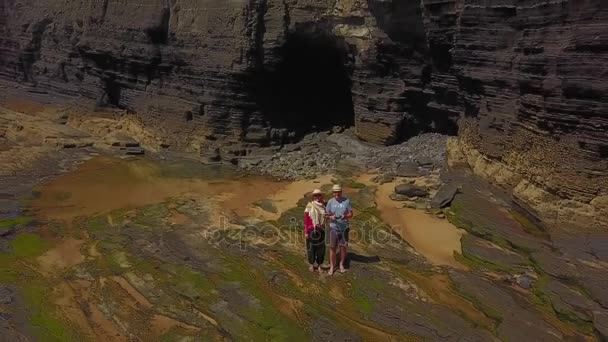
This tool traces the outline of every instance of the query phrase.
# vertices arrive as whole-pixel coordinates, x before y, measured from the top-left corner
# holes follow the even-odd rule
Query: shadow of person
[[[362,263],[367,264],[376,263],[381,261],[380,257],[376,256],[367,256],[361,255],[354,253],[348,253],[347,258],[345,261],[345,268],[350,268],[350,265],[351,261],[357,263]]]

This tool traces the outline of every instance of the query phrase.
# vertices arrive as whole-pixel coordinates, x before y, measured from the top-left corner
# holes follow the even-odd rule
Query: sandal
[[[309,271],[312,272],[316,271],[315,270],[314,266],[312,265],[309,266]]]
[[[346,271],[346,270],[343,265],[340,265],[339,271],[341,272],[339,273],[345,273]]]
[[[328,272],[328,275],[331,275],[329,276],[333,275],[334,271],[333,267],[332,269],[331,267]]]

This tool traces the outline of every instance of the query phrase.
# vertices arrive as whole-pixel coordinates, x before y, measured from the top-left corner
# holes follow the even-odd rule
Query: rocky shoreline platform
[[[33,116],[2,108],[0,118],[0,274],[0,328],[9,341],[156,340],[168,341],[313,340],[351,341],[388,340],[469,340],[600,341],[608,338],[608,233],[599,230],[574,231],[535,220],[509,194],[476,176],[466,165],[448,163],[450,137],[428,133],[391,147],[377,147],[357,141],[349,130],[313,134],[270,153],[260,151],[230,165],[203,165],[190,155],[146,148],[155,137],[126,120],[72,117],[50,112]],[[332,276],[308,273],[302,248],[300,221],[307,193],[316,186],[326,191],[335,182],[342,183],[355,208],[348,273]]]

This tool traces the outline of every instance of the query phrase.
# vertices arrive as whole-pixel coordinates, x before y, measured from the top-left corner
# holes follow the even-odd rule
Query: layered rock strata
[[[358,138],[372,143],[393,144],[425,130],[459,135],[470,159],[475,157],[510,173],[509,180],[499,180],[515,190],[517,200],[544,219],[559,221],[565,216],[552,209],[538,209],[545,195],[563,203],[571,211],[605,215],[608,185],[608,103],[605,74],[608,63],[608,8],[605,1],[506,0],[495,2],[476,0],[367,1],[265,0],[230,1],[152,0],[144,2],[109,0],[86,2],[71,0],[8,0],[0,3],[0,79],[10,82],[1,96],[85,105],[92,109],[121,108],[143,126],[153,127],[165,147],[198,151],[209,160],[235,160],[259,148],[294,141],[310,131],[353,124]]]

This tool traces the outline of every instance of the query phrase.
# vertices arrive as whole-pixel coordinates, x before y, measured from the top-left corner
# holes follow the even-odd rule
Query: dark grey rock
[[[418,170],[418,165],[412,162],[404,162],[399,165],[396,170],[396,175],[402,177],[416,177],[420,175],[419,168]]]
[[[395,193],[393,193],[389,195],[389,198],[394,201],[410,201],[410,197],[403,195]]]
[[[408,184],[401,184],[396,186],[394,190],[397,194],[406,196],[411,197],[424,197],[428,196],[428,192],[424,189],[420,187],[414,185]]]
[[[331,133],[336,134],[342,133],[344,131],[344,127],[340,126],[334,126],[331,131]]]
[[[528,264],[526,258],[516,252],[504,249],[489,241],[477,237],[471,234],[468,234],[463,236],[461,240],[462,252],[465,257],[470,257],[480,259],[493,264],[507,268],[515,267]]]
[[[364,341],[361,337],[356,335],[349,331],[337,327],[335,323],[322,319],[315,319],[312,323],[312,340],[317,341],[347,341],[351,342]]]
[[[551,251],[549,250],[543,250],[531,254],[531,257],[536,264],[545,272],[557,278],[564,279],[576,279],[579,273],[575,265],[570,262],[567,258],[559,256]]]
[[[605,310],[598,310],[593,312],[593,324],[596,330],[601,337],[602,341],[604,341],[608,340],[608,312]]]
[[[451,271],[449,275],[458,290],[484,307],[489,308],[493,315],[498,315],[499,323],[497,331],[498,336],[501,340],[516,341],[561,341],[563,337],[561,333],[552,326],[545,322],[543,318],[532,304],[517,300],[513,296],[518,295],[504,289],[493,283],[471,273],[455,271]]]
[[[2,286],[0,286],[0,304],[5,305],[11,304],[12,303],[14,299],[14,295],[13,291],[9,288]]]
[[[443,208],[450,205],[454,197],[459,191],[458,186],[454,184],[446,184],[441,187],[436,194],[432,199],[430,204],[432,208]]]
[[[137,147],[129,147],[125,149],[125,154],[128,155],[141,155],[145,154],[145,150],[143,148]]]
[[[435,162],[430,158],[425,156],[421,156],[416,158],[416,161],[419,166],[427,168],[433,168],[435,164]]]
[[[302,144],[298,144],[288,144],[283,146],[281,150],[283,152],[288,153],[298,151],[302,149]]]
[[[541,290],[546,293],[550,300],[555,311],[566,316],[573,316],[584,321],[591,321],[593,317],[593,310],[599,306],[577,290],[569,287],[555,279],[551,279]]]
[[[532,286],[534,282],[534,280],[530,277],[526,275],[521,275],[516,278],[516,281],[517,285],[524,289],[530,289]]]
[[[396,174],[393,172],[386,172],[374,177],[375,178],[371,181],[381,184],[383,184],[391,182],[395,180]]]

